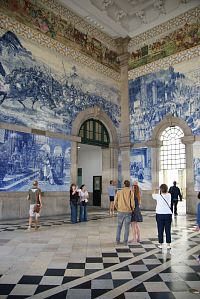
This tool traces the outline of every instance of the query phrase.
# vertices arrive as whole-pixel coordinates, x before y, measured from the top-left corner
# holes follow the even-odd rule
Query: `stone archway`
[[[171,116],[173,115],[169,115],[166,117],[154,128],[152,136],[152,140],[160,140],[160,137],[162,133],[167,127],[172,126],[178,126],[183,130],[184,136],[185,137],[193,137],[191,129],[185,121],[177,117]]]
[[[101,122],[106,128],[108,132],[110,140],[109,148],[102,149],[102,203],[101,207],[108,207],[109,203],[107,197],[107,187],[109,180],[114,179],[116,180],[118,176],[118,140],[117,131],[113,123],[106,113],[98,107],[94,107],[83,110],[85,111],[80,112],[74,121],[72,127],[72,135],[78,136],[80,128],[83,123],[89,119],[95,119]],[[71,159],[71,174],[72,182],[77,182],[78,155],[77,148],[77,142],[72,142]]]
[[[160,138],[163,131],[167,128],[171,126],[177,126],[181,128],[185,136],[180,139],[185,145],[186,171],[186,199],[187,197],[186,205],[186,209],[187,213],[195,213],[195,207],[193,199],[195,195],[194,189],[193,170],[193,142],[196,140],[192,133],[191,129],[185,121],[177,117],[171,116],[173,115],[168,115],[154,128],[151,141],[152,143],[153,153],[152,160],[154,161],[152,166],[153,178],[153,189],[158,186],[159,182],[160,160],[160,149],[161,143]]]
[[[104,124],[109,134],[111,144],[118,144],[118,140],[117,133],[116,129],[113,123],[106,113],[100,109],[101,108],[95,106],[95,107],[85,109],[84,111],[80,112],[74,121],[72,127],[72,135],[78,136],[81,125],[87,120],[92,118],[98,120]]]

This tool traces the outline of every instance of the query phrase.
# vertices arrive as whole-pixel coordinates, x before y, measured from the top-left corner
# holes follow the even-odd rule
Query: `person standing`
[[[195,231],[199,231],[200,229],[200,193],[199,191],[197,198],[198,198],[197,209],[197,224],[195,230]]]
[[[123,224],[123,222],[125,227],[124,238],[124,244],[127,245],[128,241],[130,224],[131,220],[132,211],[134,210],[135,206],[134,199],[134,195],[132,191],[130,189],[130,181],[126,180],[124,182],[124,188],[123,188],[117,192],[115,197],[114,204],[114,205],[118,212],[118,221],[116,237],[116,243],[119,244],[120,242],[121,232]]]
[[[40,210],[42,207],[42,203],[41,190],[42,189],[38,188],[38,181],[34,181],[33,184],[32,188],[28,190],[27,200],[30,200],[29,216],[29,220],[28,231],[32,230],[31,229],[32,222],[33,220],[34,215],[35,217],[35,230],[39,229],[38,228],[38,219],[40,215]]]
[[[130,240],[129,243],[134,242],[140,242],[141,240],[141,235],[140,231],[139,222],[143,222],[143,218],[142,216],[140,207],[141,203],[141,195],[137,180],[133,182],[133,188],[135,207],[134,211],[132,212],[131,223],[133,238],[133,240]]]
[[[73,224],[77,223],[77,214],[78,206],[79,194],[77,188],[77,186],[75,184],[71,184],[70,189],[70,199],[71,215],[71,223]]]
[[[85,185],[82,185],[80,188],[79,192],[80,200],[80,211],[79,220],[80,222],[87,221],[87,206],[89,195]]]
[[[155,193],[151,195],[156,201],[156,217],[158,233],[158,237],[159,243],[158,248],[162,249],[163,242],[163,238],[164,230],[165,230],[167,246],[167,250],[171,248],[171,224],[172,220],[171,201],[171,194],[167,192],[168,188],[166,184],[161,184],[160,189],[160,195],[159,193],[159,189],[156,189]]]
[[[173,184],[174,185],[170,187],[169,192],[171,195],[171,206],[172,214],[174,209],[174,215],[178,215],[177,213],[177,209],[178,199],[179,197],[181,202],[182,200],[182,196],[180,190],[176,185],[176,181],[174,181]]]
[[[116,188],[115,183],[113,180],[110,180],[110,184],[107,189],[108,191],[109,198],[110,202],[109,211],[110,216],[114,216],[114,200],[116,192]]]

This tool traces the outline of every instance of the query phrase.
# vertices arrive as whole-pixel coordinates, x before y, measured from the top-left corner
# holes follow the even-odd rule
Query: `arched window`
[[[160,138],[162,142],[160,157],[161,161],[161,170],[183,169],[185,169],[185,146],[181,141],[181,137],[185,136],[184,135],[184,134],[180,127],[176,126],[172,126],[165,129]]]
[[[82,124],[82,125],[79,132],[79,136],[81,137],[81,142],[87,144],[95,145],[105,147],[109,147],[109,143],[110,141],[108,132],[104,125],[99,121],[94,119],[90,119],[86,121]]]

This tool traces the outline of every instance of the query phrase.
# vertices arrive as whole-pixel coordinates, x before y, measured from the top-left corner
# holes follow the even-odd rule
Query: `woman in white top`
[[[85,185],[82,185],[80,188],[79,192],[80,200],[80,213],[79,220],[80,222],[85,221],[87,221],[87,207],[88,199],[89,195],[87,190],[86,189]]]
[[[154,194],[152,194],[153,199],[155,199],[157,203],[156,206],[156,217],[158,233],[159,244],[158,246],[161,250],[161,247],[162,249],[164,229],[165,231],[166,237],[167,249],[170,249],[171,237],[171,225],[172,219],[171,202],[171,195],[172,194],[168,193],[168,188],[166,184],[162,184],[160,187],[160,195],[159,193],[159,189],[156,190]]]

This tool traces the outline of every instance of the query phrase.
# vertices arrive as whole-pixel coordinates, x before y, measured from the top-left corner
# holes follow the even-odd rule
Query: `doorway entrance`
[[[179,187],[183,197],[183,199],[186,199],[186,168],[185,149],[185,145],[181,142],[181,138],[185,136],[181,128],[177,126],[171,126],[166,128],[161,135],[160,139],[162,142],[160,153],[160,162],[159,183],[165,183],[169,187],[173,185],[173,181],[177,181],[177,186]],[[184,206],[182,203],[182,209],[181,213],[186,213],[186,204],[184,200]]]
[[[102,186],[102,176],[93,176],[93,205],[96,206],[101,206],[101,202]]]
[[[110,141],[108,132],[104,125],[98,120],[93,119],[89,119],[82,124],[79,131],[79,137],[81,137],[81,142],[78,146],[78,164],[79,174],[81,168],[81,178],[82,184],[85,184],[90,196],[89,203],[97,206],[101,206],[102,182],[102,174],[103,164],[102,153],[102,149],[109,147],[109,143]]]

